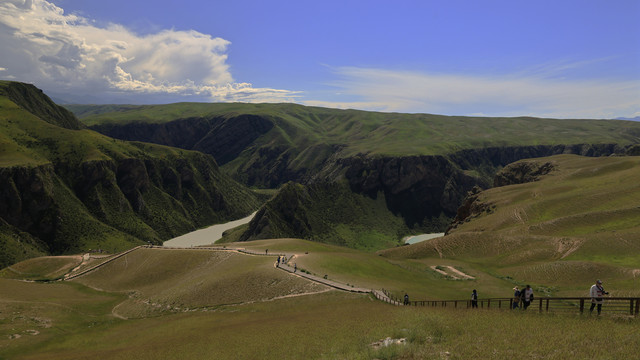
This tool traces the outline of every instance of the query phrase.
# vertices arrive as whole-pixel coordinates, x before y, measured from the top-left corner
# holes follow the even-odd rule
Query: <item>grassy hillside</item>
[[[370,154],[400,156],[417,155],[445,155],[459,150],[492,147],[537,145],[617,143],[622,145],[636,143],[640,134],[640,123],[625,121],[597,120],[563,120],[521,117],[511,118],[468,117],[419,114],[385,113],[312,107],[292,104],[188,103],[177,104],[138,106],[127,105],[121,106],[114,105],[92,106],[84,105],[68,106],[86,125],[111,124],[120,124],[132,122],[161,123],[196,117],[215,117],[242,114],[260,115],[274,122],[276,126],[269,134],[269,140],[261,139],[257,144],[286,145],[301,150],[296,162],[304,162],[304,150],[326,145],[341,145],[340,156],[347,157],[362,153]]]
[[[117,309],[118,315],[130,318],[144,317],[155,314],[187,311],[187,309],[214,309],[220,306],[273,299],[282,296],[309,293],[325,290],[324,286],[290,276],[274,268],[274,258],[242,255],[235,252],[216,252],[197,250],[177,250],[140,249],[110,263],[97,270],[74,281],[108,291],[133,293],[129,300],[120,304]]]
[[[452,156],[452,161],[467,170],[493,173],[495,168],[524,157],[543,156],[560,153],[575,153],[592,156],[620,152],[626,147],[640,142],[640,123],[631,121],[597,120],[562,120],[524,117],[512,118],[466,117],[425,114],[386,113],[311,107],[292,104],[192,103],[140,106],[126,105],[84,105],[68,106],[89,126],[110,136],[128,140],[139,140],[198,150],[213,155],[223,166],[223,170],[245,184],[267,187],[276,187],[291,180],[301,182],[324,177],[340,164],[340,159],[349,159],[357,156],[394,158],[413,156]],[[539,149],[514,157],[515,148],[531,147]],[[479,149],[493,149],[491,154],[460,153]],[[605,151],[597,147],[616,145]]]
[[[435,258],[455,259],[477,266],[487,272],[519,284],[528,283],[536,284],[542,289],[553,292],[561,289],[563,294],[582,295],[598,277],[619,295],[638,294],[640,274],[640,211],[637,205],[640,200],[640,186],[636,180],[640,174],[640,157],[587,158],[570,155],[564,155],[528,161],[552,166],[554,170],[533,182],[497,187],[479,193],[471,205],[471,214],[448,233],[445,237],[385,252],[385,256],[392,258],[430,259]],[[503,171],[518,167],[517,162]]]
[[[39,283],[0,279],[0,347],[0,357],[15,359],[82,359],[92,357],[104,359],[212,359],[262,358],[266,352],[272,357],[322,359],[447,358],[458,359],[474,357],[512,358],[516,356],[556,359],[573,358],[633,358],[640,348],[637,342],[637,319],[608,315],[597,318],[588,316],[540,314],[534,311],[522,312],[403,307],[392,306],[363,295],[314,289],[303,280],[273,268],[273,258],[196,250],[171,250],[147,249],[137,250],[109,265],[71,282]],[[364,252],[299,240],[265,241],[244,243],[254,250],[265,247],[297,253],[298,267],[324,266],[330,277],[341,275],[357,281],[368,279],[374,285],[399,281],[445,295],[443,288],[464,284],[463,289],[479,286],[477,282],[415,277],[424,272],[403,268],[404,261],[393,261]],[[388,337],[406,339],[407,344],[375,350],[370,344]],[[527,323],[527,336],[522,336],[522,323]],[[594,328],[607,328],[605,332],[593,332]]]
[[[3,251],[0,257],[0,266],[5,266],[26,258],[49,253],[60,254],[99,248],[114,252],[146,242],[156,243],[201,227],[245,216],[257,208],[259,201],[253,193],[221,172],[212,157],[196,152],[156,145],[116,140],[83,128],[71,113],[57,107],[38,89],[30,85],[0,81],[0,247]]]
[[[510,163],[522,159],[570,153],[588,156],[604,156],[627,153],[640,141],[640,123],[627,121],[465,117],[418,114],[385,113],[310,107],[292,104],[222,104],[180,103],[154,106],[70,106],[93,129],[117,138],[146,141],[201,151],[213,155],[219,162],[223,171],[246,185],[278,189],[291,180],[309,187],[298,192],[307,194],[294,201],[279,195],[262,214],[260,226],[251,228],[244,238],[299,237],[341,244],[362,244],[362,237],[368,238],[370,249],[384,247],[410,232],[442,232],[461,204],[466,192],[475,186],[488,188],[497,170]],[[332,201],[337,193],[343,193],[347,187],[352,194],[343,194],[341,201]]]
[[[410,231],[403,219],[388,210],[383,193],[373,198],[354,193],[346,186],[311,185],[307,186],[292,183],[288,183],[281,188],[277,195],[267,202],[256,215],[240,239],[243,241],[250,240],[289,237],[301,238],[364,250],[377,250],[397,245],[404,234]]]

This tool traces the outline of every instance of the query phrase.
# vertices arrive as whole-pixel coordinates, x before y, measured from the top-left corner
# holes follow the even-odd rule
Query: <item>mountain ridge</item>
[[[60,254],[98,249],[117,251],[145,243],[159,244],[164,240],[205,226],[246,216],[258,207],[259,201],[252,192],[220,172],[218,165],[210,155],[158,145],[138,142],[126,142],[110,138],[73,123],[80,124],[71,113],[58,107],[38,89],[31,85],[8,82],[0,82],[0,255],[0,266],[8,265],[29,256],[41,254]],[[39,109],[33,113],[29,110],[35,106]]]

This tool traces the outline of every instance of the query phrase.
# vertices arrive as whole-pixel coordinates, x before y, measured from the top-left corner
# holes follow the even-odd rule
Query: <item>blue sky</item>
[[[348,1],[248,1],[0,0],[0,46],[8,51],[0,55],[0,78],[31,82],[57,97],[74,102],[160,103],[182,101],[295,102],[308,105],[387,111],[436,113],[453,115],[530,116],[570,118],[609,118],[640,115],[640,1]]]

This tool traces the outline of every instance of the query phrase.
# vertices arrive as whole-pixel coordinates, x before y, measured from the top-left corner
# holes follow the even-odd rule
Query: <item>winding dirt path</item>
[[[335,289],[343,291],[359,293],[370,293],[375,297],[382,301],[395,305],[403,305],[400,303],[392,300],[382,291],[352,286],[299,271],[294,267],[290,266],[290,262],[296,258],[299,254],[275,253],[263,253],[240,248],[214,247],[193,247],[185,248],[147,245],[145,246],[139,246],[113,256],[101,263],[79,272],[73,275],[73,270],[64,276],[63,281],[68,281],[93,271],[131,252],[141,248],[145,248],[170,251],[191,250],[226,251],[231,251],[250,256],[260,256],[283,257],[287,260],[278,265],[274,260],[274,267],[282,271],[286,271],[292,275],[300,277],[327,286],[327,289],[316,292],[303,293],[286,295],[274,298],[242,303],[240,304],[247,304],[265,301],[271,301],[284,298],[309,295],[327,292]],[[116,309],[130,299],[128,299],[114,306],[111,312],[113,316],[120,319],[127,320],[128,318],[119,314]],[[73,269],[77,270],[80,266]]]

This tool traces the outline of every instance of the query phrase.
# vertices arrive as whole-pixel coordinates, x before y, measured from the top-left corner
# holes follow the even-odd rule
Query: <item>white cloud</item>
[[[462,115],[469,115],[481,113],[497,116],[519,116],[526,115],[544,117],[573,118],[610,118],[626,114],[633,114],[640,110],[640,84],[636,81],[579,80],[567,80],[538,75],[521,74],[485,77],[472,75],[444,74],[433,74],[418,72],[385,70],[372,68],[342,67],[334,70],[340,79],[332,83],[341,93],[361,99],[353,103],[341,103],[323,102],[325,106],[364,108],[372,110],[422,112]],[[318,102],[309,101],[304,103],[318,105]]]
[[[194,31],[163,30],[154,34],[140,36],[117,24],[112,24],[104,28],[94,26],[89,19],[64,13],[63,9],[45,0],[3,0],[0,4],[0,46],[3,50],[0,65],[5,78],[12,77],[58,93],[101,95],[105,93],[114,94],[167,94],[219,101],[289,101],[297,96],[297,92],[264,88],[253,88],[249,83],[235,83],[226,61],[229,41]]]

